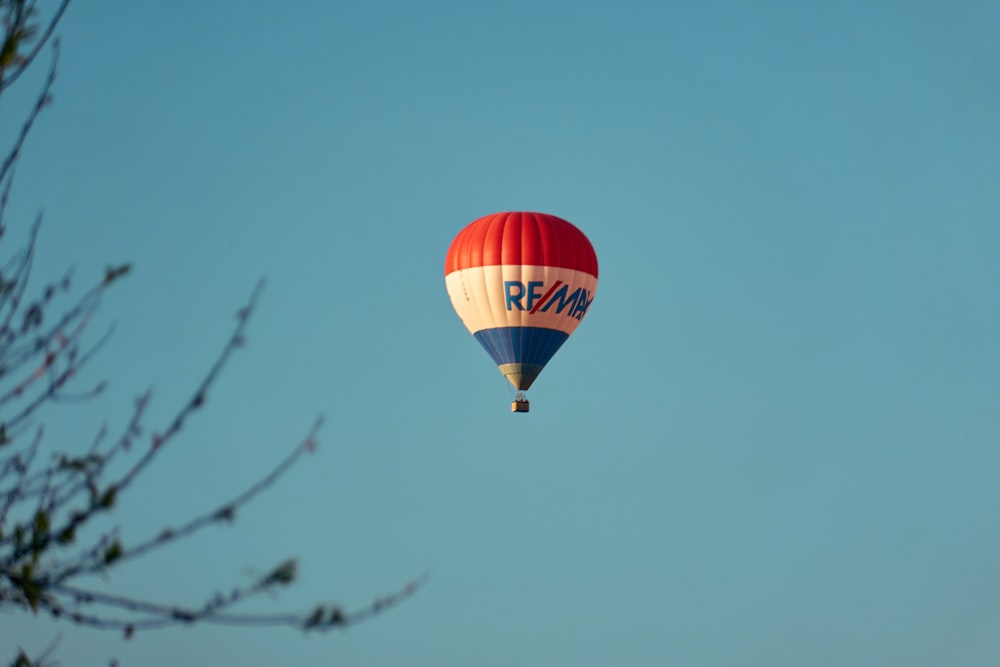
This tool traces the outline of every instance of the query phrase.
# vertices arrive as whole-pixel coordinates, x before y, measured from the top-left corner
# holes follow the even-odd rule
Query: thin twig
[[[230,521],[234,519],[236,510],[245,505],[286,473],[291,466],[304,454],[314,447],[315,438],[324,418],[318,417],[306,439],[264,477],[237,496],[217,509],[193,519],[176,529],[165,529],[156,536],[125,551],[117,560],[121,562],[137,558],[168,543],[188,537],[199,530],[222,521]]]
[[[60,21],[71,0],[63,0],[53,17],[49,22],[46,30],[36,44],[34,48],[29,55],[25,57],[23,61],[17,69],[13,71],[11,75],[0,81],[0,92],[2,92],[12,85],[20,76],[33,62],[52,35],[57,25]]]
[[[59,55],[59,43],[58,39],[53,42],[53,61],[50,67],[49,74],[40,94],[21,129],[20,133],[11,150],[0,168],[0,183],[6,178],[8,172],[17,161],[24,143],[40,113],[49,102],[51,90],[55,82]],[[4,90],[4,84],[0,84],[0,91]]]

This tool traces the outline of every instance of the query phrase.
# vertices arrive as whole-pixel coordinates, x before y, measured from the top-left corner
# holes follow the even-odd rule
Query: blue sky
[[[262,275],[268,280],[244,348],[209,397],[208,405],[113,517],[127,543],[219,503],[268,470],[325,414],[319,451],[227,526],[116,572],[108,587],[192,605],[294,554],[301,558],[302,579],[260,609],[310,608],[318,599],[358,607],[430,570],[429,585],[399,609],[346,632],[304,637],[289,630],[177,629],[122,637],[4,615],[0,645],[38,650],[61,632],[59,656],[66,664],[216,665],[726,666],[983,665],[1000,661],[1000,397],[1000,123],[1000,8],[994,2],[552,2],[134,3],[73,3],[62,25],[62,57],[54,104],[40,120],[18,169],[7,245],[24,236],[35,212],[45,209],[36,276],[55,275],[73,263],[81,285],[111,262],[133,260],[136,271],[103,302],[98,324],[115,327],[114,338],[85,379],[111,379],[109,393],[89,405],[57,407],[46,416],[49,445],[84,446],[103,421],[122,427],[136,394],[154,387],[153,429],[186,400],[234,325],[233,315]],[[602,267],[589,316],[531,389],[532,413],[509,414],[512,391],[453,313],[444,289],[443,260],[451,238],[475,217],[509,209],[546,211],[571,220],[591,238]],[[12,136],[42,72],[3,98],[3,136]]]

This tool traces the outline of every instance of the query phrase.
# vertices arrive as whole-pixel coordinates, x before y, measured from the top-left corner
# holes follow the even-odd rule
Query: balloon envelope
[[[453,306],[467,328],[477,339],[510,382],[518,390],[528,389],[548,362],[581,322],[591,305],[597,287],[598,263],[592,245],[583,233],[568,221],[552,215],[530,212],[500,212],[473,221],[455,237],[446,256],[445,267],[446,287]]]

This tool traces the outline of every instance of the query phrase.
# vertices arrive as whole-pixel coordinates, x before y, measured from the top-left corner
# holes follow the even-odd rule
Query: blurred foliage
[[[129,488],[181,432],[186,421],[203,408],[206,396],[231,356],[245,343],[247,325],[262,288],[259,284],[244,307],[238,310],[234,331],[187,401],[162,428],[147,431],[143,418],[151,398],[148,393],[137,398],[127,423],[115,434],[104,428],[75,450],[49,451],[44,445],[43,410],[62,400],[86,400],[101,394],[105,385],[78,387],[78,374],[108,342],[110,332],[92,335],[94,311],[105,291],[130,274],[130,263],[110,264],[101,275],[84,278],[84,292],[75,292],[72,272],[32,287],[30,279],[41,215],[30,225],[27,243],[11,251],[7,240],[8,201],[14,181],[16,164],[36,119],[49,103],[58,67],[58,41],[52,36],[70,1],[62,0],[45,16],[34,0],[0,0],[3,40],[0,49],[0,97],[49,45],[53,56],[47,76],[0,166],[0,610],[44,615],[80,626],[118,631],[128,640],[138,631],[201,622],[255,626],[287,626],[310,632],[345,627],[382,612],[415,592],[418,580],[351,613],[334,604],[318,604],[309,611],[261,615],[238,613],[235,608],[245,599],[295,583],[298,567],[295,558],[286,559],[249,584],[208,594],[202,602],[185,607],[110,593],[77,584],[90,574],[107,578],[116,567],[191,536],[206,527],[234,521],[239,510],[284,474],[301,456],[315,452],[319,418],[302,441],[268,472],[243,492],[176,526],[146,527],[150,537],[128,545],[114,529],[101,529],[95,519],[112,513],[126,499]],[[56,642],[34,657],[20,648],[10,665],[28,667],[46,664],[56,647]]]

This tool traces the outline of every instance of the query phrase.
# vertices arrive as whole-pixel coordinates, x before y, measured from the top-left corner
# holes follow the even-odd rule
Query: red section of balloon
[[[446,256],[445,275],[457,270],[483,266],[500,265],[545,266],[558,267],[581,271],[598,277],[598,264],[594,249],[585,235],[570,222],[553,215],[531,212],[501,212],[479,218],[468,225],[455,237]]]

